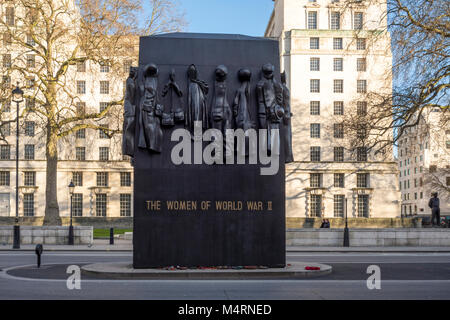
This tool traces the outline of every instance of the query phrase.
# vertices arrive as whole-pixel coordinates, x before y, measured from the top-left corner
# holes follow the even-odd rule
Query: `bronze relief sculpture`
[[[279,152],[279,148],[275,149],[273,144],[276,143],[280,146],[279,141],[279,137],[273,136],[271,130],[279,129],[279,125],[285,114],[282,106],[283,102],[283,91],[282,87],[274,78],[274,66],[268,62],[262,68],[262,78],[257,85],[258,111],[259,124],[261,129],[267,129],[267,150],[270,152]]]
[[[140,105],[139,130],[139,147],[158,152],[162,152],[162,141],[163,135],[161,127],[161,119],[163,111],[163,106],[158,103],[158,97],[157,93],[158,85],[158,67],[152,63],[145,66],[143,72],[142,81],[140,85],[141,99]]]
[[[186,111],[185,120],[185,124],[188,129],[194,134],[194,122],[201,121],[203,130],[207,129],[209,125],[208,116],[207,104],[208,84],[204,81],[198,79],[198,71],[195,65],[191,64],[188,68],[187,72],[189,85],[188,86],[188,105]]]
[[[283,105],[285,113],[283,120],[283,123],[285,127],[285,133],[283,138],[284,142],[285,159],[285,163],[290,163],[294,161],[292,146],[292,134],[291,119],[293,115],[291,112],[290,97],[290,91],[286,84],[286,74],[284,71],[281,75],[281,83],[283,91]]]
[[[241,84],[238,90],[237,90],[233,104],[233,113],[235,118],[236,128],[246,130],[250,129],[255,127],[255,124],[252,122],[249,111],[250,99],[250,89],[251,71],[248,69],[241,69],[238,73],[238,78]]]
[[[163,113],[162,122],[162,126],[173,126],[177,122],[184,122],[185,118],[183,106],[182,101],[183,94],[179,86],[175,80],[175,71],[176,70],[172,69],[170,74],[168,83],[164,87],[162,93],[162,97],[168,96],[170,101],[169,104],[169,111]]]
[[[135,122],[136,102],[136,82],[137,70],[138,68],[134,67],[130,67],[129,76],[126,81],[126,90],[124,100],[124,117],[123,124],[122,147],[122,151],[123,155],[134,156],[134,145],[136,121]]]

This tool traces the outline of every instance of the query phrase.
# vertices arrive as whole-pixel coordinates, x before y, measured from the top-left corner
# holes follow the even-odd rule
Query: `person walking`
[[[436,220],[436,226],[440,227],[440,201],[438,197],[438,193],[433,193],[432,196],[429,201],[428,206],[431,208],[432,212],[431,222],[433,227],[435,224],[435,218]]]

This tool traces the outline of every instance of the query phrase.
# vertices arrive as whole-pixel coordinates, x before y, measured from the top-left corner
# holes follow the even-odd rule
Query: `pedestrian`
[[[440,225],[440,201],[438,197],[438,193],[436,192],[437,193],[433,193],[432,196],[429,201],[428,205],[432,211],[432,216],[431,218],[432,226],[436,225],[437,226],[439,227]],[[436,220],[436,224],[435,225],[435,220]]]
[[[330,228],[330,223],[328,219],[324,219],[322,222],[321,226],[319,227],[322,228]]]

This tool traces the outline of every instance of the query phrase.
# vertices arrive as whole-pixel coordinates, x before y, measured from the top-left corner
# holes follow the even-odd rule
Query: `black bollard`
[[[37,256],[37,267],[40,268],[41,262],[41,255],[43,251],[43,247],[42,244],[37,244],[35,250],[35,252]]]
[[[114,245],[114,228],[110,228],[110,245]]]

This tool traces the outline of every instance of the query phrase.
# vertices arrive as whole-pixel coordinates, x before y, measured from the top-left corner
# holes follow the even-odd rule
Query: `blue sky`
[[[188,25],[187,32],[219,33],[232,33],[243,34],[253,36],[263,36],[273,8],[273,0],[179,0],[179,1],[186,13],[186,18]]]

